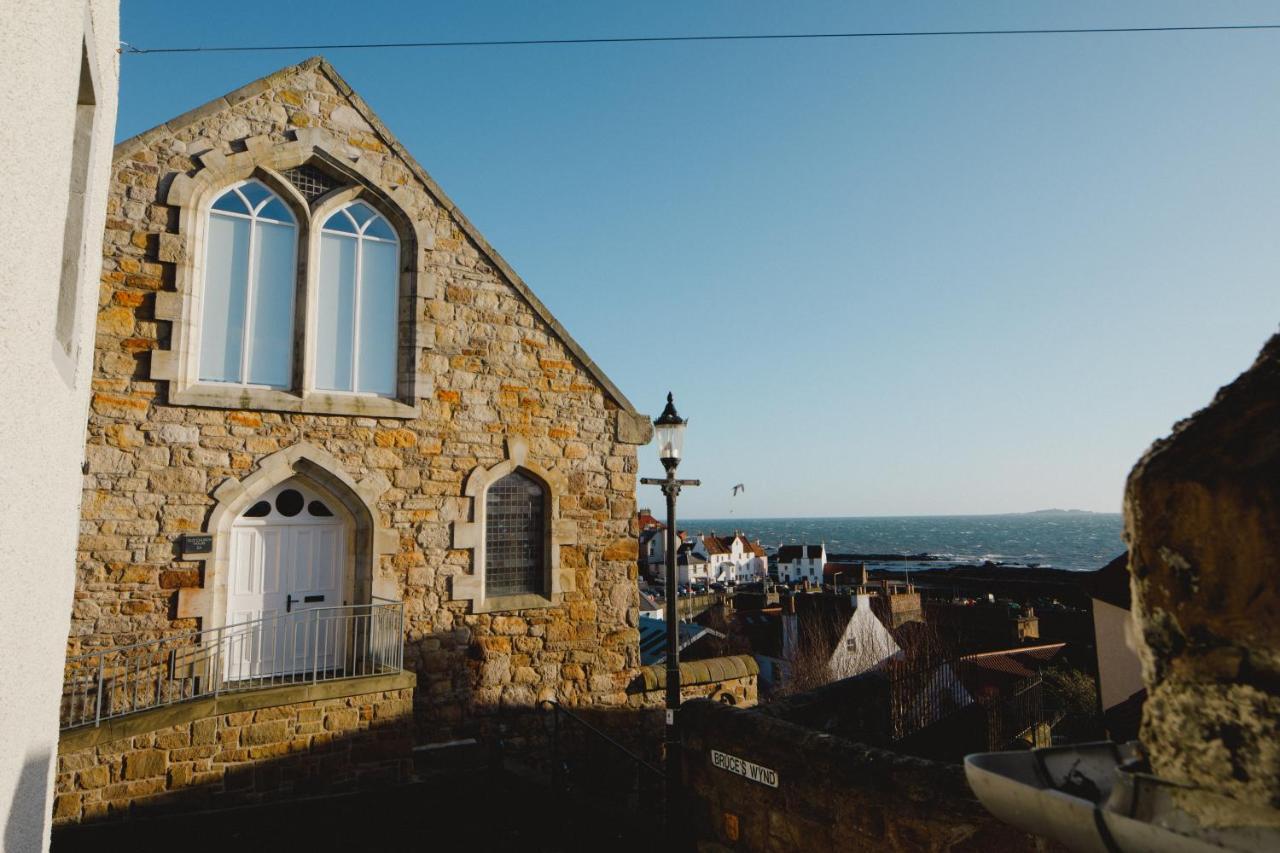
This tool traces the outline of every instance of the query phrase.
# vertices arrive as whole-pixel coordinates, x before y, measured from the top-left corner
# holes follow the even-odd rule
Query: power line
[[[1273,30],[1280,29],[1280,24],[1135,27],[906,31],[777,34],[759,34],[526,39],[406,42],[340,43],[284,45],[143,48],[122,42],[121,52],[130,55],[216,52],[257,52],[280,51],[486,47],[685,42],[816,40],[874,38],[1080,34],[1098,34]]]

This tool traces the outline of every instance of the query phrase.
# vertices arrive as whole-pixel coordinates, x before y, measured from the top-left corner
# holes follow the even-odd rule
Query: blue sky
[[[1147,446],[1248,366],[1280,319],[1280,31],[1261,32],[1079,35],[326,52],[330,59],[641,411],[659,411],[668,388],[691,423],[681,474],[704,480],[680,499],[688,517],[986,513],[1066,506],[1118,512],[1126,474]],[[196,32],[168,3],[123,0],[122,39],[139,46],[873,30],[1280,23],[1280,8],[1265,2],[704,3],[224,3]],[[128,137],[312,52],[123,57],[118,136]],[[651,447],[641,451],[643,473],[661,472]],[[641,487],[640,503],[659,505],[657,490]]]

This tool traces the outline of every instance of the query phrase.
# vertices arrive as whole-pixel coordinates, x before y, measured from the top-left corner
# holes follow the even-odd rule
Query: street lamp
[[[681,418],[676,411],[673,401],[673,396],[670,392],[667,397],[667,403],[662,413],[654,422],[660,460],[669,475],[673,474],[681,459],[684,433],[688,422]]]
[[[660,486],[666,499],[667,514],[666,581],[666,617],[667,639],[666,662],[666,706],[664,740],[666,783],[666,809],[669,834],[676,832],[675,805],[679,802],[680,776],[679,741],[676,717],[680,702],[679,640],[676,501],[682,486],[699,486],[699,480],[676,480],[675,473],[682,457],[683,441],[687,421],[679,416],[674,406],[673,395],[669,392],[664,410],[654,422],[659,458],[666,472],[665,478],[641,478],[642,484]]]

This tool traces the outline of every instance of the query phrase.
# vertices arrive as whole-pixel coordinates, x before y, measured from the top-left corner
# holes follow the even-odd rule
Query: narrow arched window
[[[397,325],[399,282],[399,243],[388,221],[363,202],[351,203],[334,212],[322,225],[315,351],[315,386],[321,390],[395,396],[397,374]]]
[[[485,512],[485,594],[491,596],[544,593],[547,541],[547,509],[546,490],[542,483],[517,470],[493,483],[487,490]]]
[[[208,215],[200,344],[199,380],[283,388],[292,385],[293,324],[296,265],[297,228],[295,218],[280,198],[256,179],[232,186],[213,202]]]

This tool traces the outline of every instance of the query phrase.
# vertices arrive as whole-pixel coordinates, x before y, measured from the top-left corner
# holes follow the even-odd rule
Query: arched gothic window
[[[514,471],[490,485],[486,494],[485,541],[485,589],[488,596],[531,594],[545,594],[545,576],[548,536],[546,488],[541,482],[520,471]]]
[[[200,333],[199,377],[201,381],[284,388],[292,384],[294,298],[297,276],[297,226],[293,214],[278,196],[256,179],[234,184],[213,201],[208,214],[206,242],[204,301]]]
[[[398,238],[388,222],[368,205],[358,201],[337,209],[322,225],[316,321],[315,385],[320,390],[395,396],[397,381],[397,339],[400,256]]]

